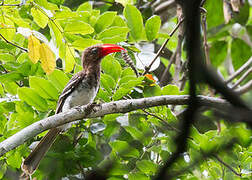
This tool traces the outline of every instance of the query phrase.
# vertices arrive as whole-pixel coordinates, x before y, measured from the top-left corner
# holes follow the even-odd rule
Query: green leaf
[[[119,78],[121,74],[122,69],[120,64],[115,58],[110,55],[108,56],[107,56],[102,60],[101,65],[103,71],[107,74],[108,74],[113,77],[116,82]]]
[[[122,17],[118,16],[115,16],[114,20],[111,26],[112,27],[127,27],[127,25],[125,21],[124,21]]]
[[[11,50],[15,48],[15,47],[10,44],[9,44],[2,40],[0,40],[0,49],[4,49]],[[0,29],[0,31],[1,31],[1,30]]]
[[[112,95],[112,91],[115,87],[116,85],[115,81],[110,75],[106,74],[101,74],[100,83],[101,81],[101,86],[105,89],[106,89],[109,94]]]
[[[219,25],[224,23],[223,6],[223,1],[216,0],[210,0],[212,1],[207,1],[206,0],[205,7],[207,11],[207,24],[209,29],[213,27],[215,27]]]
[[[159,16],[153,15],[155,16],[150,17],[147,21],[145,25],[145,30],[147,38],[149,41],[153,41],[156,37],[157,38],[158,33],[161,25],[161,20]]]
[[[129,167],[125,166],[126,165],[118,162],[117,162],[115,163],[114,163],[113,167],[110,169],[109,174],[109,175],[113,175],[118,176],[126,174],[130,171]],[[109,178],[109,180],[122,180],[124,179],[114,178]]]
[[[150,178],[144,174],[139,172],[135,172],[137,173],[132,173],[128,174],[128,179],[131,180],[150,180]]]
[[[106,12],[101,15],[100,16],[97,20],[94,29],[95,27],[95,31],[98,33],[104,30],[112,24],[117,13],[118,12],[114,12],[108,11],[110,12]]]
[[[7,169],[7,165],[3,160],[1,161],[0,162],[0,178],[2,179]]]
[[[47,111],[48,109],[48,105],[45,99],[44,99],[37,93],[33,89],[25,87],[21,87],[23,88],[18,88],[18,95],[20,99],[24,101],[30,105],[35,107],[37,110],[42,111]]]
[[[124,126],[124,129],[135,139],[139,141],[141,141],[146,140],[144,136],[143,135],[144,132],[142,132],[136,128],[135,128],[131,126]]]
[[[86,2],[82,4],[78,7],[77,12],[82,11],[92,11],[92,5],[88,2]]]
[[[53,24],[50,20],[48,24],[48,25],[50,29],[51,38],[52,36],[54,40],[54,37],[57,45],[57,47],[60,47],[61,44],[63,44],[63,40],[62,42],[63,37],[61,31],[63,31],[62,28],[59,23],[58,23],[55,19]]]
[[[19,168],[22,162],[22,158],[20,154],[19,155],[19,151],[14,151],[16,152],[11,152],[11,156],[10,154],[7,159],[7,164],[14,168]]]
[[[38,7],[34,7],[31,9],[31,13],[35,22],[42,28],[45,28],[48,23],[48,19],[49,20],[47,16],[41,11],[44,11],[37,8]]]
[[[136,76],[133,70],[129,67],[127,68],[126,68],[122,71],[121,78],[125,77],[126,76],[132,76],[136,77]]]
[[[162,93],[164,95],[179,95],[179,88],[175,85],[169,85],[171,84],[168,85],[164,87],[163,86]]]
[[[145,97],[160,96],[162,94],[162,90],[161,89],[158,85],[153,85],[155,86],[148,86],[144,87],[143,94],[144,94],[144,98]]]
[[[72,43],[72,45],[74,48],[79,50],[82,51],[86,48],[90,46],[92,46],[97,44],[101,44],[102,42],[103,41],[93,39],[81,38],[80,38],[76,40]]]
[[[132,75],[124,75],[126,76],[122,76],[119,82],[119,85],[121,85],[130,81],[131,80],[137,80],[136,76]]]
[[[68,46],[66,46],[66,48],[64,62],[63,66],[66,72],[70,72],[72,71],[74,67],[75,61],[74,53],[75,53],[73,48]]]
[[[150,175],[154,175],[157,170],[158,166],[158,165],[149,160],[141,160],[143,161],[138,161],[136,164],[137,168],[144,173]]]
[[[120,99],[126,95],[132,90],[128,88],[119,87],[119,89],[115,92],[113,96],[113,100],[115,101]]]
[[[100,88],[98,93],[96,97],[99,98],[100,98],[104,101],[106,102],[110,102],[110,97],[109,99],[110,94],[106,91],[105,91],[101,88]]]
[[[93,33],[94,31],[94,29],[88,24],[84,22],[80,21],[75,21],[71,22],[67,23],[67,24],[64,29],[64,32],[72,34],[80,34],[84,35]]]
[[[143,29],[143,21],[141,13],[135,6],[131,5],[126,5],[126,6],[123,13],[127,21],[127,24],[130,29],[130,33],[132,37],[133,37],[135,41],[141,40],[142,39]]]
[[[8,62],[11,61],[15,61],[15,57],[13,55],[6,53],[0,53],[0,61]]]
[[[39,77],[33,76],[32,75],[29,79],[29,83],[31,88],[32,88],[42,97],[48,99],[53,99],[57,100],[58,98],[58,92],[57,90],[51,82],[45,79]]]
[[[243,40],[236,38],[232,40],[231,49],[231,53],[232,63],[234,67],[235,71],[236,70],[242,66],[250,57],[252,55],[252,51],[249,45],[244,42]]]
[[[68,83],[69,79],[64,72],[63,72],[59,70],[55,69],[51,74],[47,75],[47,76],[49,79],[54,85],[58,90],[59,92],[63,92],[62,91],[66,85]]]
[[[242,25],[246,25],[247,22],[249,18],[249,12],[250,6],[248,2],[249,1],[245,1],[245,2],[241,7],[238,13],[234,13],[234,20],[240,24]]]
[[[247,25],[246,28],[247,32],[250,37],[251,42],[252,40],[252,25]]]
[[[115,2],[122,4],[124,6],[129,5],[127,4],[133,5],[134,4],[134,0],[115,0]]]
[[[210,48],[209,54],[211,62],[213,66],[217,67],[226,59],[227,53],[227,42],[225,41],[214,41]]]
[[[138,150],[130,146],[126,141],[121,141],[117,140],[109,143],[112,148],[112,150],[116,152],[119,156],[126,157],[131,157],[136,158],[140,155],[139,154]]]
[[[8,18],[5,18],[7,17],[3,15],[1,16],[0,17],[0,22],[1,26],[0,30],[0,34],[8,40],[12,42],[13,39],[15,35],[16,31],[14,27],[15,27],[15,25],[13,21]]]
[[[120,87],[121,87],[129,89],[139,85],[142,84],[144,77],[141,77],[134,79],[135,78],[129,79],[128,78],[129,77],[125,77],[123,78],[122,78],[120,82],[123,84],[120,85]],[[129,82],[126,82],[122,83],[123,80],[124,82],[127,78],[128,79],[128,81]]]
[[[124,41],[127,39],[127,35],[129,31],[130,30],[126,27],[112,27],[110,28],[109,28],[103,31],[99,34],[98,33],[97,39],[102,40],[103,43],[116,43]]]
[[[9,93],[13,95],[16,95],[17,94],[17,90],[19,86],[14,82],[4,82],[4,89]]]
[[[0,82],[4,82],[17,81],[22,80],[23,78],[22,74],[15,71],[14,71],[7,73],[0,76]]]

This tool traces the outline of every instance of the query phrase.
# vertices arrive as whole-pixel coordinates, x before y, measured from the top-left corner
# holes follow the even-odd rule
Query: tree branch
[[[239,88],[235,89],[235,92],[240,95],[245,93],[248,92],[251,88],[252,90],[252,80],[250,80],[250,81],[246,83],[246,84]]]
[[[235,84],[230,88],[234,89],[248,76],[252,71],[252,66],[249,70],[244,73],[240,79],[235,82]]]
[[[251,63],[252,65],[252,57],[250,57],[250,59],[244,64],[234,73],[226,80],[226,84],[230,82],[235,78],[246,69],[250,66]]]
[[[37,135],[42,132],[47,130],[67,123],[85,118],[92,118],[99,117],[103,116],[107,114],[120,113],[124,113],[140,109],[150,108],[151,107],[165,105],[184,105],[188,104],[189,100],[189,95],[168,95],[166,96],[158,96],[154,97],[137,99],[127,100],[122,100],[114,102],[106,103],[99,105],[95,106],[92,108],[88,105],[83,106],[74,108],[66,112],[60,113],[49,117],[34,123],[18,132],[0,143],[0,156],[4,155],[7,152],[17,147],[25,142],[29,139]],[[198,102],[202,105],[224,110],[225,108],[229,109],[230,105],[229,103],[222,99],[204,96],[197,96]]]

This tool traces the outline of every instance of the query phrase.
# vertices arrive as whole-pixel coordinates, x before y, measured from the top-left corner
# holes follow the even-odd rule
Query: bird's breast
[[[96,85],[90,85],[86,79],[83,79],[78,85],[66,99],[63,106],[63,112],[67,110],[76,106],[79,106],[89,104],[87,103],[92,103],[93,101],[96,96],[98,89],[98,84]]]

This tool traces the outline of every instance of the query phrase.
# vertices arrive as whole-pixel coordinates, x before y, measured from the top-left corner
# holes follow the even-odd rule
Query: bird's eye
[[[91,52],[93,55],[97,55],[98,51],[98,48],[95,48],[91,50]]]

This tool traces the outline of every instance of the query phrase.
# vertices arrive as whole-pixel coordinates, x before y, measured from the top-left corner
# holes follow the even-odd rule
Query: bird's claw
[[[100,107],[100,104],[98,104],[95,102],[87,104],[87,108],[86,106],[85,113],[87,114],[89,114],[93,111],[97,111],[93,108],[98,107]]]

